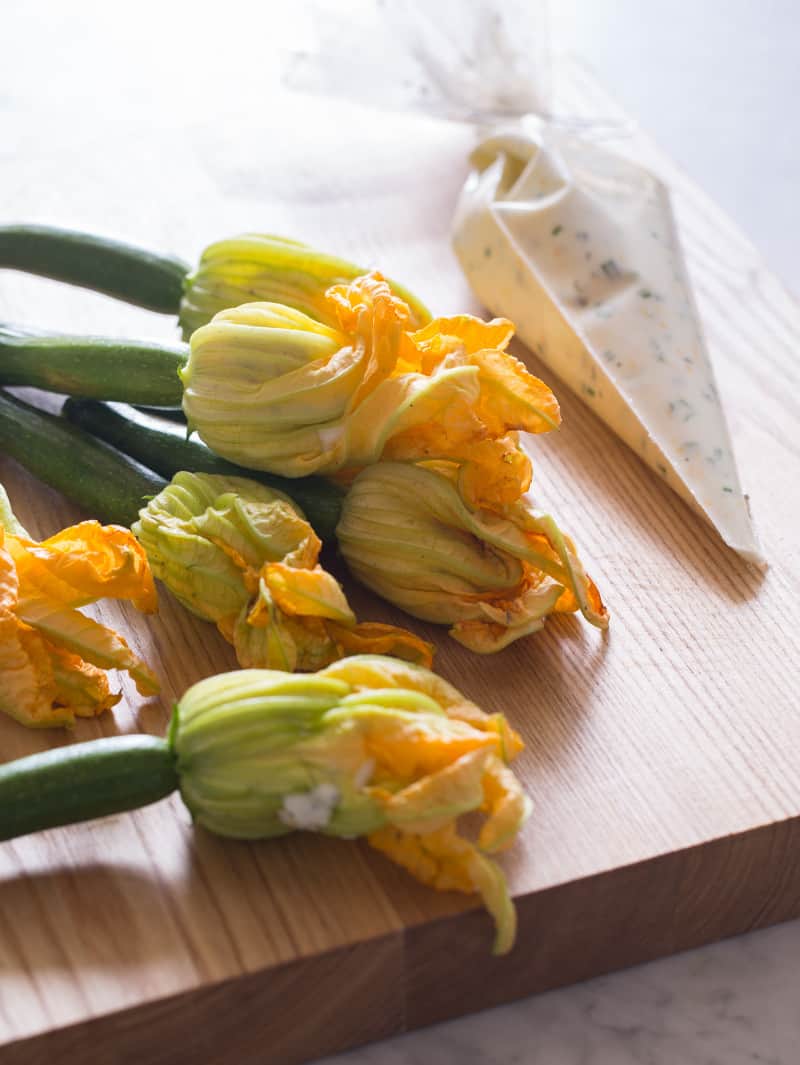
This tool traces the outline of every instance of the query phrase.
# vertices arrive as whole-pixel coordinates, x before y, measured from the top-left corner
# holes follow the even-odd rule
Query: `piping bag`
[[[291,87],[361,100],[367,83],[372,104],[395,110],[416,110],[475,125],[479,140],[470,158],[472,169],[455,209],[452,236],[454,250],[475,295],[493,314],[511,319],[521,340],[743,558],[758,565],[763,559],[737,471],[732,444],[679,239],[667,187],[650,171],[598,144],[591,128],[547,115],[548,62],[545,3],[441,0],[436,4],[407,0],[387,4],[366,0],[344,14],[313,3],[318,50],[292,55],[283,80]]]

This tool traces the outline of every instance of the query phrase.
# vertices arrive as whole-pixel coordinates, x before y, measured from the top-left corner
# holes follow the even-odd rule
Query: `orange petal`
[[[309,569],[300,569],[280,563],[269,563],[262,569],[262,577],[276,605],[287,614],[294,615],[327,618],[347,624],[355,622],[355,616],[349,606],[341,586],[331,574],[319,566]]]
[[[498,735],[475,729],[463,723],[445,719],[440,727],[434,718],[402,717],[382,719],[366,724],[364,734],[365,747],[384,775],[396,783],[409,784],[430,774],[439,772],[465,755],[480,749],[498,750]]]
[[[488,348],[504,350],[514,335],[514,325],[508,319],[494,319],[488,323],[474,316],[468,315],[436,318],[426,326],[410,335],[413,342],[420,351],[434,355],[447,353],[454,349],[454,339],[466,354],[470,354]],[[429,361],[425,372],[431,372],[432,365]]]
[[[409,305],[392,293],[391,289],[380,273],[374,272],[358,278],[350,284],[336,285],[327,290],[326,296],[338,317],[342,331],[353,338],[354,347],[361,352],[362,364],[361,382],[348,403],[348,410],[354,409],[384,380],[392,374],[397,363],[402,338],[410,317]]]
[[[459,475],[458,486],[463,499],[473,506],[491,508],[516,502],[531,486],[532,470],[529,457],[520,447],[515,434],[509,434],[498,439],[478,441],[463,449],[458,456],[463,462]]]
[[[382,805],[388,821],[408,832],[429,832],[440,827],[462,814],[479,808],[485,801],[483,779],[487,764],[494,754],[490,748],[484,747],[468,752],[440,770],[427,775],[385,798]]]
[[[481,830],[478,841],[479,847],[484,851],[492,853],[505,847],[511,843],[530,812],[531,804],[515,774],[496,757],[488,762],[482,779],[484,795],[483,809],[488,813],[488,818]]]
[[[508,353],[487,349],[472,354],[469,363],[478,367],[481,386],[481,397],[478,414],[490,433],[499,436],[512,429],[536,433],[548,432],[561,424],[560,408],[555,396],[546,384],[531,374],[521,362]]]
[[[140,611],[153,612],[157,607],[157,598],[153,579],[145,552],[130,531],[118,526],[102,526],[96,521],[87,521],[65,529],[39,544],[20,538],[9,537],[9,546],[15,560],[20,581],[28,595],[35,589],[66,606],[81,606],[104,597],[130,600]]]
[[[107,675],[104,671],[59,647],[48,642],[56,685],[56,702],[77,717],[93,717],[115,706],[122,698],[120,693],[111,693]]]
[[[496,864],[481,854],[475,846],[457,835],[454,828],[449,825],[437,831],[423,835],[410,835],[392,827],[382,829],[368,836],[368,842],[423,883],[438,890],[480,894],[486,907],[494,919],[496,928],[494,952],[500,954],[508,952],[513,945],[516,931],[516,914],[503,874]]]
[[[372,622],[364,622],[348,627],[331,622],[327,625],[329,633],[340,649],[342,655],[370,654],[385,655],[405,660],[430,669],[433,661],[434,646],[407,630],[387,624]]]

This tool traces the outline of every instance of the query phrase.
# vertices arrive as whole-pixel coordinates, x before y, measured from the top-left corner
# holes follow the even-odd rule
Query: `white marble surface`
[[[798,967],[800,963],[800,922],[792,922],[671,958],[553,992],[325,1059],[323,1065],[746,1065],[796,1065],[800,1059],[800,1019],[798,1015]]]
[[[704,189],[711,193],[740,224],[789,288],[800,295],[800,258],[797,235],[800,230],[800,141],[794,109],[800,94],[800,5],[791,0],[706,0],[702,5],[685,0],[652,0],[646,5],[628,0],[550,0],[553,44],[580,55],[638,120]],[[324,1065],[761,1065],[800,1064],[800,922],[793,922],[400,1037],[324,1060]]]

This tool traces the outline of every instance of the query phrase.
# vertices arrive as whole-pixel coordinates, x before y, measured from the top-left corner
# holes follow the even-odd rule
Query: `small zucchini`
[[[136,246],[95,235],[44,225],[0,225],[0,267],[20,270],[94,290],[156,312],[178,315],[185,281],[191,267],[178,258],[157,254]]]
[[[323,542],[333,538],[340,517],[344,491],[321,477],[290,479],[244,468],[218,457],[202,442],[187,439],[187,427],[167,418],[157,417],[123,404],[111,404],[72,398],[65,402],[62,413],[70,422],[169,479],[180,470],[243,476],[284,492],[298,504]]]
[[[161,491],[168,482],[161,476],[62,418],[48,414],[0,390],[0,452],[16,460],[40,480],[59,491],[94,517],[106,522],[129,526],[137,519],[139,510],[149,498]]]
[[[147,735],[130,735],[112,737],[57,748],[0,765],[0,841],[54,827],[88,820],[137,808],[159,800],[177,789],[179,785],[175,756],[167,740]]]
[[[0,324],[0,385],[28,386],[70,395],[74,394],[99,399],[121,400],[155,406],[173,407],[181,405],[183,389],[178,373],[188,358],[188,348],[183,345],[170,345],[109,338],[73,336],[31,331]]]

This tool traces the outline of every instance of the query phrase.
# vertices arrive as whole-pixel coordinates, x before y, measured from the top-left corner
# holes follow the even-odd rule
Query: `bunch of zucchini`
[[[180,408],[183,390],[178,372],[188,360],[188,345],[154,343],[90,336],[75,336],[23,329],[0,323],[0,386],[27,386],[69,395],[59,419],[0,390],[0,449],[97,518],[130,526],[147,497],[155,494],[180,470],[248,476],[288,495],[302,508],[323,541],[333,536],[341,508],[342,490],[317,476],[295,480],[239,467],[215,455],[202,442],[189,440]],[[102,237],[45,226],[0,226],[0,268],[16,269],[88,288],[159,313],[179,315],[182,297],[193,281],[189,266],[178,259]],[[348,276],[362,268],[331,259],[329,278]]]

